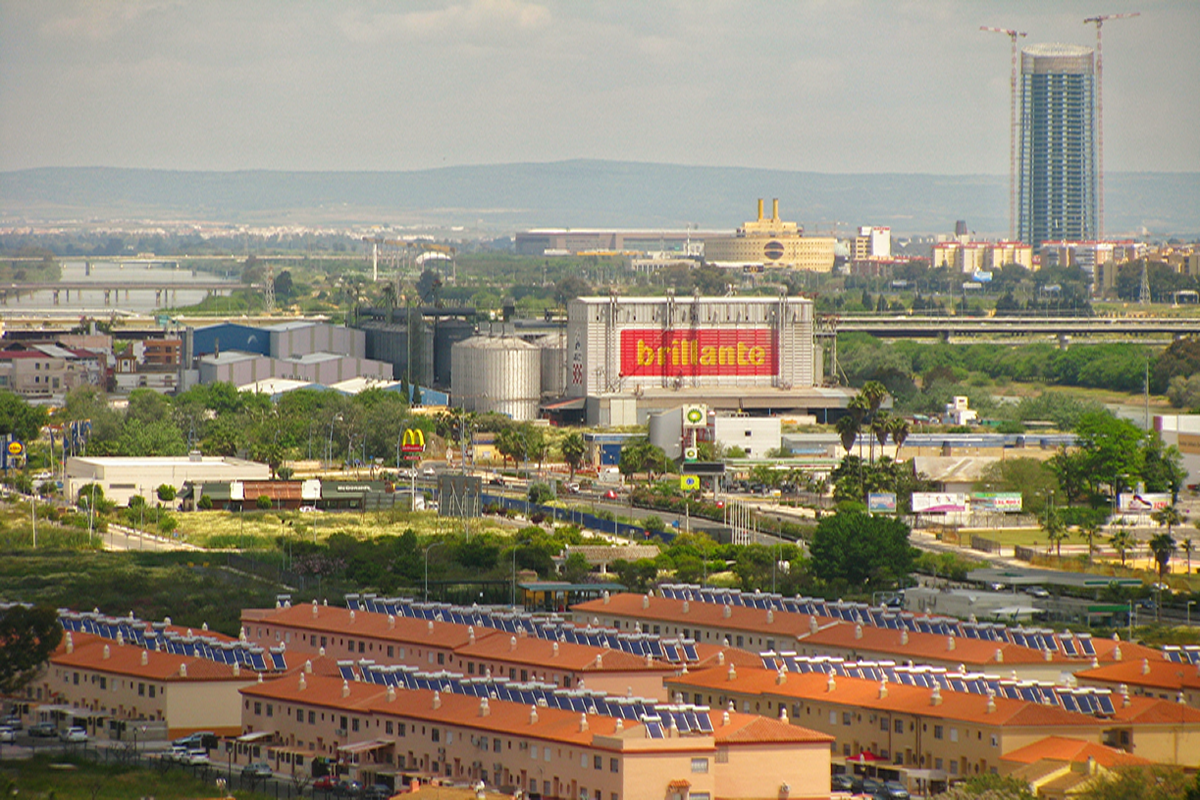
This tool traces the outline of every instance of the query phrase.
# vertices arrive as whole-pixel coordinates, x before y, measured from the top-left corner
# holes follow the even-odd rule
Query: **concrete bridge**
[[[1200,333],[1200,317],[1134,316],[1051,317],[1037,316],[998,316],[994,317],[879,315],[844,317],[835,319],[836,332],[863,332],[885,338],[927,338],[947,341],[954,337],[1055,336],[1064,346],[1072,337],[1113,336],[1143,337],[1150,336],[1167,336],[1176,338]]]
[[[155,306],[162,307],[166,298],[173,304],[179,290],[192,291],[205,291],[208,296],[226,294],[234,291],[259,288],[256,284],[224,281],[191,281],[185,282],[149,281],[68,281],[37,283],[12,283],[0,285],[0,305],[8,305],[10,299],[39,292],[51,292],[53,306],[63,301],[70,302],[71,292],[75,290],[77,299],[81,297],[83,292],[103,292],[104,306],[109,306],[115,301],[128,300],[131,292],[155,292]]]

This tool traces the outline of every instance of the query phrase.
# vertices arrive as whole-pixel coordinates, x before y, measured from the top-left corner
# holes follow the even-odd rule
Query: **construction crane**
[[[1016,192],[1016,156],[1017,122],[1016,104],[1017,88],[1018,65],[1017,60],[1018,50],[1017,39],[1027,36],[1027,33],[1009,29],[1002,29],[994,27],[980,26],[981,31],[1000,33],[1009,37],[1011,41],[1010,111],[1010,163],[1009,186],[1009,241],[1015,241]]]
[[[1096,73],[1097,97],[1098,166],[1097,217],[1097,239],[1102,240],[1104,236],[1104,158],[1103,117],[1103,71],[1102,48],[1102,29],[1104,21],[1129,18],[1140,16],[1140,11],[1120,14],[1100,15],[1085,19],[1084,24],[1096,24]]]

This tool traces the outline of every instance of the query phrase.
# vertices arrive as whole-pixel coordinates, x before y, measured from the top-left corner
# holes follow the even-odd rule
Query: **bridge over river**
[[[208,295],[226,295],[234,291],[259,288],[257,284],[217,280],[166,281],[160,280],[120,281],[100,279],[35,283],[16,283],[0,284],[0,305],[8,306],[11,300],[18,301],[21,296],[44,292],[50,293],[52,305],[58,306],[62,301],[70,302],[72,291],[76,292],[77,299],[83,292],[102,293],[104,305],[109,306],[124,299],[128,301],[131,292],[154,292],[156,307],[164,306],[164,299],[173,305],[178,291],[203,291]]]
[[[948,340],[955,337],[1000,337],[1035,336],[1056,337],[1064,346],[1071,337],[1118,337],[1143,338],[1152,336],[1177,338],[1200,333],[1200,317],[1160,316],[1000,316],[992,317],[891,315],[887,316],[850,316],[837,318],[831,326],[838,332],[863,332],[884,338],[924,338]]]

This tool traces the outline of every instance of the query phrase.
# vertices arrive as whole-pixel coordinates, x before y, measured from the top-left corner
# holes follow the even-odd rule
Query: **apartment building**
[[[285,644],[291,652],[322,653],[335,658],[372,660],[382,665],[406,665],[426,669],[449,669],[472,677],[492,674],[522,681],[536,680],[564,688],[576,688],[585,683],[588,688],[616,694],[664,699],[663,679],[675,674],[679,667],[665,662],[605,648],[567,642],[554,642],[529,636],[522,630],[512,634],[493,628],[411,618],[324,605],[300,605],[274,609],[243,611],[243,625],[248,639],[264,646]]]
[[[1192,708],[1200,708],[1200,669],[1194,664],[1144,658],[1105,665],[1092,669],[1074,674],[1080,685],[1099,687],[1135,695],[1175,701],[1181,700]]]
[[[613,800],[653,797],[685,797],[694,800],[721,798],[828,798],[830,737],[801,727],[738,712],[708,712],[708,730],[689,732],[610,717],[436,691],[401,689],[305,674],[249,686],[243,690],[243,726],[248,733],[270,731],[280,747],[336,760],[339,772],[364,781],[393,780],[411,771],[497,786],[512,786],[543,797]]]
[[[1161,764],[1192,765],[1200,758],[1200,712],[1185,705],[1147,697],[1115,696],[1111,713],[1104,715],[1085,714],[1048,703],[814,672],[798,673],[758,669],[712,669],[685,674],[667,682],[672,695],[722,708],[730,703],[743,712],[780,716],[835,737],[834,752],[849,758],[867,750],[901,768],[943,771],[948,779],[1000,772],[1002,756],[1051,736],[1064,736],[1117,748]]]
[[[1059,650],[1040,649],[1015,643],[881,627],[826,616],[732,604],[623,593],[574,605],[571,614],[578,623],[693,637],[698,642],[723,643],[756,651],[795,652],[802,655],[832,655],[854,660],[862,659],[920,663],[955,669],[962,663],[973,669],[1016,674],[1020,679],[1057,680],[1066,673],[1131,659],[1161,660],[1162,653],[1139,645],[1107,639],[1087,639],[1094,654],[1070,656]]]
[[[100,733],[110,720],[147,720],[165,723],[168,737],[182,736],[199,730],[212,731],[220,735],[235,735],[241,732],[241,699],[237,691],[259,679],[256,673],[196,656],[177,655],[85,633],[67,631],[44,674],[27,689],[27,697],[40,703],[35,714],[47,721],[55,716],[87,718],[93,735]]]

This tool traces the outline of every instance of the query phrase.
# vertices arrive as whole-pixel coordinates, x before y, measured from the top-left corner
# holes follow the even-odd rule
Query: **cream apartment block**
[[[1115,747],[1158,763],[1186,766],[1200,762],[1200,712],[1181,704],[1144,697],[1116,697],[1114,715],[1099,717],[1023,700],[822,674],[781,672],[764,669],[729,670],[717,668],[683,675],[667,683],[673,696],[681,695],[685,701],[724,706],[732,702],[741,711],[779,717],[784,711],[791,722],[834,736],[834,752],[848,758],[866,750],[904,768],[944,770],[950,778],[1000,772],[1001,757],[1050,736],[1069,737]]]
[[[259,680],[256,673],[206,659],[151,650],[80,632],[67,632],[42,677],[27,689],[29,698],[41,702],[35,714],[48,720],[51,712],[78,710],[93,720],[92,735],[108,720],[147,720],[165,723],[169,738],[203,730],[222,735],[235,735],[241,732],[241,700],[238,690]]]
[[[405,690],[304,674],[250,686],[243,690],[243,722],[246,732],[270,731],[281,745],[328,757],[342,755],[350,776],[366,781],[411,770],[494,786],[513,785],[545,797],[609,800],[678,796],[698,800],[721,798],[828,798],[830,737],[807,729],[741,713],[710,712],[713,733],[689,734],[667,731],[663,738],[649,738],[646,725],[616,718],[424,690]]]

